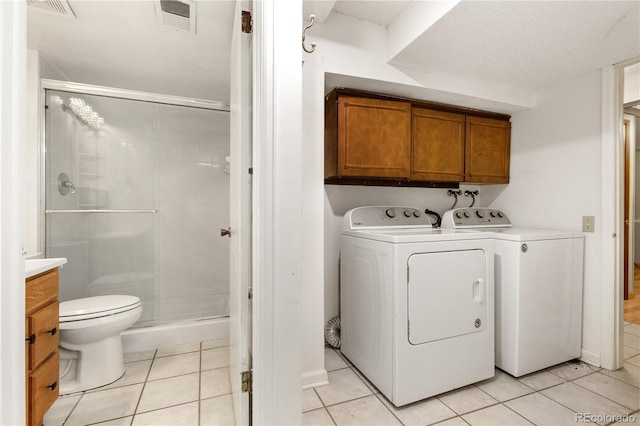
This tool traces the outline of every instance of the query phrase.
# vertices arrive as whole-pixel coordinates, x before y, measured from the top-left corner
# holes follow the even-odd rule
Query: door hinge
[[[251,34],[252,32],[252,15],[250,11],[242,11],[242,32],[244,33]]]
[[[248,299],[252,299],[253,295],[253,291],[252,287],[249,287],[248,290]]]
[[[249,370],[247,371],[243,371],[241,374],[241,391],[243,392],[247,392],[251,393],[252,391],[252,372],[253,371]]]
[[[253,175],[253,167],[249,167],[248,170],[249,175]]]

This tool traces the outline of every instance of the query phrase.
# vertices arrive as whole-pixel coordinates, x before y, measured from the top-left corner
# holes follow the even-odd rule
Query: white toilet
[[[60,303],[59,319],[60,341],[60,395],[83,391],[112,383],[124,374],[123,354],[120,333],[132,325],[139,319],[142,312],[141,300],[137,297],[126,295],[111,295],[85,298],[67,301]]]

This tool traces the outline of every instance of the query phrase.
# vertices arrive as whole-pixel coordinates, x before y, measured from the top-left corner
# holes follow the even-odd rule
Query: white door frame
[[[24,233],[23,226],[23,217],[24,203],[22,191],[23,173],[23,155],[26,130],[26,2],[0,2],[0,104],[0,311],[2,315],[0,319],[0,424],[14,425],[25,424],[25,348],[23,343],[25,336],[25,296],[24,289],[25,277],[24,262],[22,254]]]
[[[601,248],[602,271],[601,278],[601,351],[600,364],[603,369],[616,370],[623,366],[623,286],[624,206],[624,134],[622,101],[623,97],[623,76],[624,67],[637,62],[640,58],[636,58],[603,68],[602,73],[602,119],[601,142],[601,213],[602,217]]]
[[[300,41],[302,0],[288,1],[265,0],[254,2],[253,27],[254,66],[253,181],[253,266],[253,424],[301,425],[302,362],[302,284],[301,280],[302,214],[302,183],[301,143],[303,143],[301,123],[302,103],[302,55]]]

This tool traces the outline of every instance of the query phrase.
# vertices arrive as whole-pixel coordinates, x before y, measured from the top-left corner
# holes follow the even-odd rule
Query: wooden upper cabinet
[[[465,181],[476,183],[509,183],[510,148],[510,122],[485,118],[467,116],[466,123],[466,148]]]
[[[401,98],[344,88],[337,88],[327,95],[325,105],[325,162],[324,167],[325,183],[334,184],[377,185],[437,187],[457,187],[460,182],[479,183],[509,183],[510,119],[508,115],[411,99]]]
[[[337,173],[341,176],[386,177],[407,177],[409,173],[410,163],[411,128],[411,104],[407,102],[390,101],[346,96],[340,96],[337,103]]]
[[[410,179],[423,181],[458,182],[464,181],[465,147],[465,115],[420,108],[412,108],[412,143]]]

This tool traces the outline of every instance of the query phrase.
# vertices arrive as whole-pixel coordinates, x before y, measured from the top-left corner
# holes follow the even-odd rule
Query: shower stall
[[[218,229],[227,228],[229,221],[229,108],[222,103],[60,82],[43,81],[45,112],[44,116],[43,230],[46,257],[66,257],[69,263],[60,271],[60,301],[101,295],[126,294],[140,297],[143,307],[142,316],[131,332],[136,333],[167,329],[170,343],[181,343],[190,324],[197,324],[202,335],[195,337],[202,339],[220,337],[203,325],[224,322],[229,312],[229,238],[221,238]],[[184,326],[179,333],[175,332],[176,323]]]

